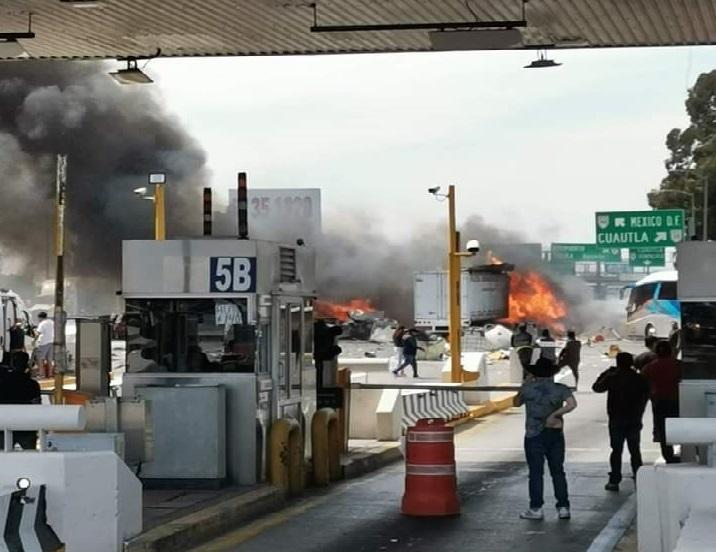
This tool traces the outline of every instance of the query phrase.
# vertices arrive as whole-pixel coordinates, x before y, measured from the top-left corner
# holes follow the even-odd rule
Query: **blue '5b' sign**
[[[250,293],[256,291],[256,257],[210,257],[210,270],[209,279],[211,292],[224,293]]]

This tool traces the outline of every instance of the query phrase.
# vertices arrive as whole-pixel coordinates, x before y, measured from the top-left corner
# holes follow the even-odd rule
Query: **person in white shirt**
[[[35,348],[33,352],[34,360],[38,368],[40,378],[52,378],[54,365],[53,361],[54,333],[54,322],[49,318],[45,311],[38,313],[39,322],[36,331],[36,339]]]

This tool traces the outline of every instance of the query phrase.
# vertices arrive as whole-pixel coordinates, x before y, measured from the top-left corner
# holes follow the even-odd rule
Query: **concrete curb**
[[[167,552],[187,549],[200,544],[236,528],[237,525],[248,520],[280,509],[286,503],[286,497],[279,489],[269,486],[263,486],[259,488],[152,529],[124,543],[124,552]]]
[[[343,479],[350,479],[358,477],[377,470],[387,465],[403,459],[403,456],[397,443],[385,446],[380,452],[368,452],[354,456],[342,462]]]
[[[616,547],[636,517],[637,511],[637,504],[636,495],[632,494],[612,517],[604,528],[595,539],[586,552],[612,552]]]

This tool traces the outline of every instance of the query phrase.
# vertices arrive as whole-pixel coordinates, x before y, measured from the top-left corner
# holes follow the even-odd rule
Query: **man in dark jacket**
[[[411,329],[404,335],[403,344],[403,353],[404,359],[397,369],[393,372],[396,376],[401,373],[408,365],[411,365],[413,369],[413,377],[418,378],[417,358],[416,360],[417,350],[424,350],[423,348],[418,346],[417,337],[417,332],[415,329]]]
[[[593,391],[600,393],[607,392],[607,410],[609,421],[610,444],[612,449],[610,460],[611,471],[605,489],[611,491],[618,491],[622,477],[621,470],[623,449],[625,439],[631,456],[631,465],[634,476],[642,464],[640,449],[640,437],[642,426],[642,418],[649,395],[649,386],[645,378],[633,369],[633,358],[631,354],[623,352],[616,356],[616,367],[611,367],[600,375],[592,387]]]
[[[29,372],[29,354],[19,351],[13,355],[13,366],[8,370],[0,371],[0,404],[41,404],[41,393],[39,384],[31,376]],[[14,444],[18,444],[25,450],[35,450],[37,443],[37,431],[14,431],[13,436]],[[0,434],[0,446],[4,446],[4,437]]]
[[[559,369],[565,366],[568,366],[572,372],[575,382],[575,389],[578,389],[579,375],[579,365],[581,361],[581,341],[577,340],[575,332],[570,330],[567,335],[568,339],[565,346],[559,354],[558,365]]]

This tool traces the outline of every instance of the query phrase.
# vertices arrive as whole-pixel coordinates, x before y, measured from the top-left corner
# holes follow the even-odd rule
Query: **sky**
[[[551,51],[549,56],[564,65],[551,69],[529,70],[522,68],[536,56],[534,52],[471,52],[232,58],[157,59],[144,68],[156,81],[155,91],[207,151],[215,195],[220,202],[240,171],[247,171],[251,187],[321,187],[325,228],[338,225],[355,213],[395,240],[408,237],[422,226],[444,220],[448,210],[426,193],[428,187],[456,185],[458,222],[474,214],[501,228],[521,232],[527,241],[594,242],[594,211],[647,209],[646,193],[664,177],[665,135],[672,128],[688,125],[683,100],[699,73],[716,68],[716,47],[667,48]]]

